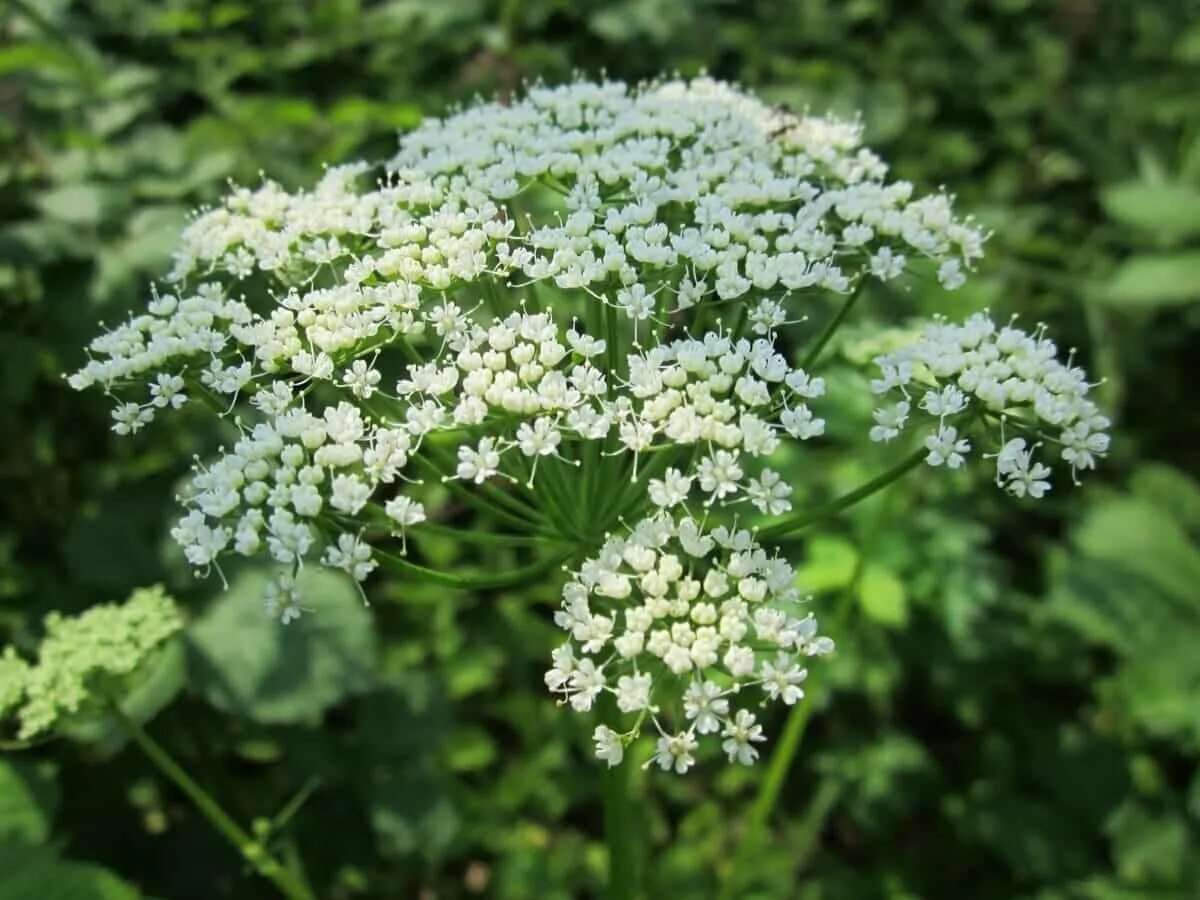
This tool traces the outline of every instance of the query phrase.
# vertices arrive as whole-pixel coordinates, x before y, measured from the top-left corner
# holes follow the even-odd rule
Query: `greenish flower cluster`
[[[0,657],[0,717],[5,717],[18,707],[25,693],[25,688],[30,666],[17,655],[14,648],[8,647]]]
[[[183,627],[179,609],[161,586],[136,590],[123,604],[101,604],[73,617],[51,612],[45,619],[45,635],[33,666],[19,657],[11,646],[0,657],[0,717],[15,714],[19,722],[18,738],[27,740],[52,729],[63,719],[81,711],[91,703],[122,695],[131,675]]]

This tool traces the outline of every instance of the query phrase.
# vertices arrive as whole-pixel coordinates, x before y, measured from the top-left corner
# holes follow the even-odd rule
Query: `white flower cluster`
[[[1080,470],[1091,470],[1109,448],[1109,421],[1087,397],[1091,386],[1083,369],[1058,361],[1056,343],[1045,336],[1042,326],[1032,335],[1010,324],[1000,328],[983,312],[958,325],[940,321],[928,325],[917,340],[875,360],[882,374],[870,383],[875,394],[897,394],[905,398],[875,411],[871,440],[888,441],[902,432],[911,413],[920,416],[930,429],[924,441],[929,465],[959,468],[972,448],[956,424],[977,416],[1000,424],[1001,445],[996,453],[984,455],[996,460],[996,483],[1018,497],[1041,498],[1049,489],[1050,468],[1033,457],[1044,440],[1058,445],[1060,457],[1070,466],[1075,481]],[[1005,424],[1028,430],[1041,438],[1031,445],[1024,437],[1004,438]]]
[[[648,716],[660,731],[659,763],[683,771],[703,735],[718,734],[730,759],[750,763],[763,736],[751,709],[732,709],[732,695],[749,685],[789,704],[800,697],[801,658],[831,649],[810,618],[796,618],[792,571],[728,524],[740,508],[775,517],[791,510],[791,487],[767,463],[782,442],[822,436],[824,381],[790,361],[784,329],[804,320],[806,299],[835,293],[848,305],[868,280],[891,280],[919,264],[955,289],[983,252],[981,231],[956,217],[944,192],[920,197],[862,145],[860,125],[777,110],[726,84],[701,78],[630,86],[615,82],[531,88],[510,103],[483,103],[428,122],[402,139],[399,152],[376,180],[364,163],[331,168],[313,189],[291,193],[272,182],[234,190],[219,206],[201,211],[184,231],[168,287],[154,294],[146,310],[95,339],[72,387],[100,386],[115,400],[113,431],[132,435],[163,410],[201,402],[236,424],[240,437],[210,463],[197,462],[174,535],[197,570],[218,569],[225,554],[268,557],[282,568],[265,596],[266,611],[287,623],[305,611],[295,577],[305,563],[333,567],[362,582],[382,563],[430,574],[384,551],[426,520],[434,483],[519,530],[514,543],[570,543],[576,559],[590,555],[623,517],[642,520],[627,538],[610,538],[567,588],[566,624],[574,642],[557,652],[552,686],[582,710],[607,689],[639,720],[628,732],[597,732],[603,757],[614,761]],[[905,400],[879,411],[872,438],[889,440],[906,425],[911,390],[929,385],[920,407],[939,422],[929,442],[929,462],[958,467],[971,444],[959,431],[967,403],[1004,415],[1025,404],[1043,421],[1061,427],[1064,456],[1075,469],[1089,468],[1108,442],[1080,373],[1056,364],[1044,338],[995,334],[973,319],[959,330],[939,323],[920,344],[885,360],[878,391],[900,390]],[[1018,438],[997,454],[998,472],[1012,491],[1036,495],[1044,489],[1042,467]],[[579,479],[562,478],[562,463],[581,468]]]
[[[553,222],[534,222],[522,240],[507,240],[497,251],[502,264],[532,280],[550,279],[561,288],[589,288],[618,304],[629,317],[640,320],[704,302],[726,301],[760,292],[786,293],[817,287],[844,293],[863,272],[887,279],[902,272],[909,254],[937,260],[940,280],[952,288],[961,283],[963,268],[982,255],[981,232],[953,218],[949,198],[940,193],[914,200],[910,182],[885,182],[886,165],[861,145],[860,125],[781,112],[726,84],[703,78],[650,84],[632,90],[620,82],[533,88],[517,102],[481,104],[442,120],[431,120],[406,138],[391,165],[401,180],[430,181],[440,189],[461,190],[471,204],[516,197],[531,180],[544,182],[563,194],[563,215]],[[608,285],[615,279],[624,290],[608,298]]]
[[[498,287],[550,279],[560,288],[577,288],[639,321],[699,305],[753,300],[753,327],[761,335],[785,321],[783,298],[810,287],[845,292],[861,277],[893,278],[913,255],[935,260],[942,282],[953,287],[983,250],[980,231],[953,218],[949,198],[940,193],[912,200],[912,184],[883,181],[886,167],[860,144],[859,125],[781,113],[722,83],[699,79],[630,88],[618,82],[533,89],[514,105],[482,104],[408,134],[386,180],[369,190],[358,189],[367,164],[333,167],[313,190],[290,194],[269,180],[257,189],[238,188],[220,207],[202,212],[184,232],[171,278],[176,292],[154,297],[147,311],[91,342],[92,359],[70,381],[77,389],[100,383],[111,392],[139,379],[154,385],[146,401],[121,403],[113,414],[120,434],[138,430],[161,407],[183,403],[185,383],[196,381],[212,392],[234,398],[256,378],[293,374],[358,383],[342,365],[390,342],[433,328],[439,338],[452,337],[463,322],[462,310],[443,295],[480,280]],[[515,205],[532,186],[561,192],[561,208],[536,220]],[[249,301],[234,288],[256,292]]]
[[[754,687],[761,703],[778,701],[791,706],[803,697],[806,658],[831,653],[833,641],[817,634],[817,623],[811,614],[799,618],[801,601],[793,568],[782,558],[766,554],[747,531],[718,527],[710,531],[692,518],[659,513],[638,523],[627,537],[609,537],[596,557],[587,560],[563,590],[563,606],[554,619],[571,637],[553,653],[553,667],[545,674],[546,685],[578,711],[590,710],[603,693],[611,694],[621,715],[632,720],[629,728],[619,732],[605,725],[596,728],[597,755],[611,766],[622,761],[625,746],[638,737],[647,718],[658,734],[655,763],[683,774],[693,765],[700,739],[712,734],[731,761],[751,765],[759,755],[755,745],[765,739],[751,709],[732,705]]]

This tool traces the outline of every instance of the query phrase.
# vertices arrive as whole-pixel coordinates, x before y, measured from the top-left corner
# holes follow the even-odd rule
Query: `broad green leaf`
[[[222,710],[264,723],[316,722],[328,707],[373,685],[376,667],[375,631],[371,615],[349,580],[331,571],[308,568],[298,578],[302,606],[307,610],[298,620],[285,625],[263,613],[263,599],[270,574],[266,569],[248,569],[239,574],[189,631],[192,647],[192,683],[207,700]]]
[[[1159,628],[1155,634],[1127,656],[1124,664],[1109,683],[1102,687],[1101,694],[1110,702],[1127,711],[1128,716],[1148,734],[1163,739],[1176,741],[1181,746],[1200,750],[1200,708],[1194,700],[1200,693],[1200,658],[1195,651],[1195,635],[1200,625],[1197,620],[1180,619],[1170,628]],[[1152,594],[1140,599],[1151,603],[1155,599]]]
[[[1087,557],[1105,561],[1137,574],[1169,595],[1185,601],[1196,600],[1196,587],[1200,584],[1200,551],[1175,519],[1161,507],[1136,498],[1122,497],[1107,500],[1095,505],[1074,534],[1075,543]]]
[[[49,836],[51,820],[58,803],[58,787],[52,776],[43,767],[30,762],[0,758],[0,841],[19,841],[35,844],[43,842]]]
[[[1200,530],[1200,484],[1177,469],[1163,464],[1145,464],[1135,472],[1131,479],[1131,487],[1134,494],[1162,511],[1166,512],[1187,529]]]
[[[858,590],[860,603],[864,612],[868,618],[880,624],[890,627],[901,627],[907,623],[908,617],[907,593],[904,584],[892,570],[876,564],[868,564],[863,573]]]
[[[1200,251],[1183,251],[1175,253],[1134,255],[1119,266],[1107,283],[1097,289],[1090,299],[1102,304],[1130,309],[1186,304],[1200,298]]]
[[[106,205],[106,190],[95,184],[80,183],[63,185],[40,194],[34,200],[39,209],[49,218],[77,225],[95,225],[103,219]]]
[[[1200,191],[1188,185],[1177,183],[1153,183],[1145,181],[1131,181],[1108,187],[1101,192],[1101,202],[1109,216],[1121,223],[1170,240],[1178,240],[1200,233]]]
[[[849,541],[834,537],[817,537],[808,542],[807,562],[798,570],[801,589],[807,592],[821,593],[849,586],[859,559],[857,551]]]
[[[136,900],[141,896],[140,892],[114,874],[98,865],[59,859],[49,847],[0,844],[0,897],[15,900],[112,900]]]

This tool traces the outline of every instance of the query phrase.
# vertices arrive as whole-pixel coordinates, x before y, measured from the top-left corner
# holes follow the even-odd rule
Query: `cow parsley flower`
[[[226,418],[232,438],[210,459],[196,461],[171,533],[198,572],[217,571],[230,556],[269,560],[280,573],[267,587],[264,609],[286,625],[306,610],[295,586],[303,566],[328,566],[361,584],[383,565],[445,584],[448,576],[390,553],[450,526],[426,523],[478,510],[480,527],[502,522],[515,546],[555,546],[576,562],[556,622],[569,633],[545,677],[549,689],[582,714],[610,693],[624,722],[593,731],[598,757],[615,766],[631,740],[653,726],[658,766],[683,773],[710,744],[736,763],[751,765],[765,736],[746,700],[792,704],[803,698],[806,659],[833,649],[800,608],[793,571],[736,522],[788,516],[793,490],[771,461],[783,444],[819,440],[826,434],[825,380],[791,355],[811,307],[833,296],[846,308],[871,281],[889,282],[920,265],[950,291],[961,285],[982,254],[984,234],[956,215],[946,193],[920,194],[863,144],[861,124],[774,109],[731,85],[699,79],[532,86],[509,102],[473,104],[406,134],[383,172],[364,162],[332,167],[309,189],[290,192],[273,181],[234,189],[218,205],[198,211],[183,232],[166,286],[153,290],[144,310],[93,339],[71,386],[101,388],[112,398],[113,431],[134,437],[165,412],[200,403]],[[1008,492],[1037,498],[1049,490],[1048,469],[1034,455],[1053,445],[1074,473],[1093,468],[1108,449],[1107,421],[1087,398],[1087,378],[1045,338],[975,316],[958,326],[936,321],[916,340],[880,357],[872,441],[897,442],[918,423],[928,463],[955,469],[982,446]],[[600,538],[629,521],[626,535]]]
[[[819,634],[812,614],[802,615],[802,602],[791,566],[778,556],[768,555],[745,530],[706,529],[693,519],[660,512],[636,524],[627,536],[610,536],[596,556],[585,561],[563,589],[563,604],[554,621],[570,636],[555,652],[546,685],[578,711],[590,711],[602,693],[610,692],[629,726],[627,731],[597,733],[598,755],[610,759],[615,734],[628,744],[650,723],[659,735],[656,762],[663,768],[683,772],[689,769],[702,739],[725,737],[740,745],[732,757],[748,765],[757,755],[749,745],[762,740],[747,701],[794,703],[801,699],[807,659],[832,652],[833,642]]]
[[[906,427],[912,399],[916,399],[923,427],[932,427],[924,439],[929,465],[959,468],[973,446],[948,419],[960,422],[971,415],[993,425],[1002,445],[998,452],[984,455],[996,460],[996,483],[1018,497],[1041,498],[1050,488],[1050,468],[1033,457],[1044,444],[1056,446],[1076,482],[1080,471],[1094,468],[1109,448],[1109,421],[1088,397],[1091,386],[1084,371],[1073,364],[1073,355],[1064,363],[1057,359],[1057,347],[1041,326],[1031,335],[1012,324],[999,328],[986,313],[978,313],[959,325],[940,320],[926,327],[916,340],[875,359],[882,377],[871,382],[876,394],[902,395],[905,399],[875,411],[876,426],[871,429],[871,440],[891,440]],[[1006,439],[1005,431],[1018,429],[1038,439],[1030,445],[1025,438]]]

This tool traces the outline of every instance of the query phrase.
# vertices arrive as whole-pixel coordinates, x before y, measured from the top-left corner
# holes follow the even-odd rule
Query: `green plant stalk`
[[[270,854],[262,844],[255,840],[218,804],[216,800],[183,769],[165,749],[114,703],[112,708],[115,716],[132,739],[156,767],[185,794],[202,814],[239,852],[244,859],[251,864],[258,873],[272,882],[283,895],[293,900],[316,900],[315,896],[293,871],[283,865]]]
[[[617,309],[609,303],[604,303],[604,318],[606,349],[605,356],[608,400],[615,400],[616,382],[619,359],[619,326]]]
[[[781,517],[758,531],[759,540],[766,543],[779,542],[799,532],[824,521],[884,489],[922,463],[928,452],[922,447],[906,457],[895,466],[857,488],[814,510],[803,510]]]
[[[526,534],[510,534],[474,531],[426,521],[409,528],[409,537],[418,539],[425,535],[446,538],[464,542],[498,546],[520,547],[560,545],[564,543],[560,538],[538,533]]]
[[[720,892],[721,900],[733,900],[742,881],[742,876],[751,856],[757,848],[769,817],[781,792],[784,780],[810,720],[811,702],[803,702],[794,707],[777,742],[768,764],[766,774],[761,782],[727,876]],[[821,679],[814,671],[807,680],[806,687],[811,693]]]
[[[605,839],[608,852],[608,877],[604,896],[609,900],[632,900],[639,895],[640,870],[637,848],[631,790],[633,762],[626,760],[602,773],[602,787]],[[610,726],[619,729],[619,718],[614,708],[608,717]]]
[[[536,524],[514,514],[481,496],[466,489],[454,479],[443,480],[444,474],[433,462],[418,454],[411,458],[437,478],[450,493],[467,505],[478,512],[491,515],[513,527],[523,532],[538,529]]]
[[[486,575],[454,575],[428,568],[377,549],[374,554],[381,564],[396,571],[430,583],[461,590],[473,590],[506,587],[520,584],[541,575],[567,560],[576,551],[572,550],[553,555],[517,569]]]
[[[766,775],[760,784],[750,814],[733,859],[733,864],[719,894],[724,900],[733,900],[742,881],[744,871],[757,847],[782,790],[783,783],[801,743],[811,717],[812,703],[808,702],[795,706],[789,715],[782,733],[771,756]],[[924,459],[925,450],[916,452],[892,469],[816,512],[808,524],[813,524],[831,516],[884,489]],[[841,595],[832,617],[834,633],[840,636],[846,629],[865,567],[866,552],[859,555],[849,583]],[[806,684],[807,692],[812,693],[819,687],[822,677],[819,669],[810,673]],[[830,807],[836,798],[827,798],[823,802]],[[809,830],[818,826],[806,819]],[[871,532],[872,537],[877,530],[878,522]],[[814,837],[810,832],[808,836],[810,844]],[[811,818],[818,814],[811,810]]]
[[[538,473],[542,481],[534,488],[541,491],[540,496],[544,498],[553,514],[554,522],[563,533],[576,539],[581,536],[577,528],[577,518],[561,473],[558,468],[559,461],[552,456],[541,459]]]
[[[815,364],[823,350],[853,308],[861,294],[866,283],[866,279],[864,276],[848,295],[842,306],[805,356],[801,366],[805,370],[810,370]]]

